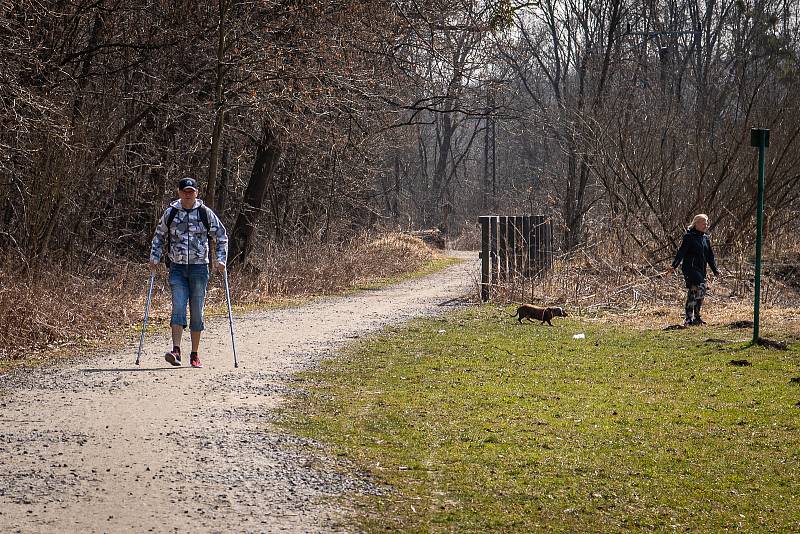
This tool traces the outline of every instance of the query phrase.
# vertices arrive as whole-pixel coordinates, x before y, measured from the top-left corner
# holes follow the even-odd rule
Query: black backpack
[[[171,235],[170,228],[171,225],[180,210],[172,205],[166,219],[167,231],[165,241],[163,258],[165,266],[169,267],[171,263],[169,256]],[[210,232],[210,225],[208,212],[209,208],[204,205],[199,207],[199,217],[207,232]]]

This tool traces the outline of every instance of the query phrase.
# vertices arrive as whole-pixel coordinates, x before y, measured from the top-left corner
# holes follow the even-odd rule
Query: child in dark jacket
[[[708,227],[708,216],[704,214],[699,214],[694,217],[692,224],[687,230],[683,237],[682,243],[669,270],[673,273],[681,262],[683,262],[682,269],[687,289],[687,297],[685,307],[685,325],[700,325],[705,324],[701,317],[700,313],[706,291],[706,265],[710,266],[714,274],[718,276],[719,274],[709,236],[705,233]]]

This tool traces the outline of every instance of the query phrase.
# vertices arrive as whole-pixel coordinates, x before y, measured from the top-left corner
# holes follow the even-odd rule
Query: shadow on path
[[[187,366],[171,366],[169,367],[141,368],[137,367],[133,368],[90,368],[82,369],[83,372],[88,373],[113,372],[139,372],[162,371],[173,370],[177,371],[194,369]]]

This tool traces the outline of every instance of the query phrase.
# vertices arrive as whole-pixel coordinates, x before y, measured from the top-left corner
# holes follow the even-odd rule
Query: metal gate
[[[491,287],[503,281],[518,277],[530,278],[535,277],[552,267],[553,257],[553,232],[551,219],[543,215],[493,216],[479,216],[481,228],[481,299],[485,302],[489,300]]]

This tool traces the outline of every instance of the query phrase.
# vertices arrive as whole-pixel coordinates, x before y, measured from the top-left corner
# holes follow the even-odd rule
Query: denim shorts
[[[172,308],[171,325],[179,325],[185,328],[187,324],[186,308],[188,303],[190,312],[190,331],[204,331],[204,305],[207,286],[209,278],[209,269],[208,264],[172,264],[170,268],[169,281],[172,292]]]

